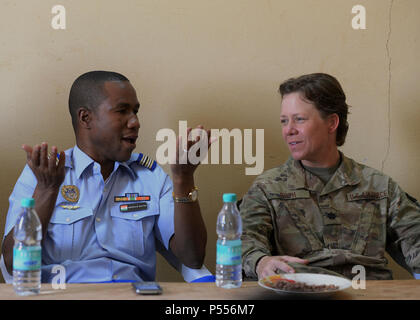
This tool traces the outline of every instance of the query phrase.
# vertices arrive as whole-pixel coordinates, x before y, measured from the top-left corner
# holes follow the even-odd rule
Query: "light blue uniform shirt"
[[[42,247],[42,282],[49,282],[58,274],[51,273],[52,266],[59,264],[65,267],[67,282],[137,281],[141,280],[150,281],[155,279],[156,261],[155,241],[160,241],[168,250],[170,238],[174,233],[174,208],[171,179],[158,164],[153,170],[138,164],[138,154],[133,154],[128,162],[121,163],[115,162],[114,170],[105,182],[102,177],[100,165],[93,160],[76,146],[66,151],[65,178],[60,190]],[[7,235],[14,226],[21,209],[20,200],[32,196],[37,182],[32,170],[26,165],[9,199],[10,204],[6,222],[5,235]],[[63,186],[76,186],[79,192],[78,202],[68,202],[62,193]],[[125,197],[127,193],[150,197],[149,201],[122,201],[116,197]],[[128,212],[120,207],[129,204],[138,204],[142,202],[142,210]],[[66,209],[65,205],[80,206],[76,209]],[[143,204],[147,204],[146,210]]]

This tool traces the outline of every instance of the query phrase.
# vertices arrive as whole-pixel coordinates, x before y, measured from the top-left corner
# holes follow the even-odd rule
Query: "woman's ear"
[[[332,133],[336,131],[338,127],[339,123],[339,116],[335,113],[329,115],[327,120],[328,122],[328,129],[329,133]]]

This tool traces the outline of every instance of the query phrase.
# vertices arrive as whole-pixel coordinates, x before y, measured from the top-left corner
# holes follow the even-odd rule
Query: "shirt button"
[[[101,220],[98,216],[96,219],[97,222],[100,222]]]
[[[133,214],[133,217],[137,218],[139,215],[137,214]]]
[[[70,222],[70,218],[66,218],[66,222]]]

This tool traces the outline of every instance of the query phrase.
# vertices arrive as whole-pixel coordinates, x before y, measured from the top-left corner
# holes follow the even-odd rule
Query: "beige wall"
[[[279,121],[279,98],[276,91],[280,82],[289,77],[312,72],[326,72],[337,76],[346,91],[351,109],[349,135],[343,151],[356,160],[379,169],[392,176],[409,193],[420,199],[419,178],[420,149],[417,142],[420,137],[419,84],[420,65],[417,60],[420,49],[420,2],[416,0],[394,0],[390,16],[390,0],[264,0],[181,0],[65,1],[67,30],[53,30],[51,26],[51,9],[58,1],[0,1],[0,121],[1,147],[0,224],[3,228],[8,205],[8,198],[25,162],[25,156],[20,147],[23,143],[34,144],[46,141],[64,150],[73,146],[74,139],[67,107],[69,87],[77,76],[88,70],[101,69],[118,71],[126,75],[137,89],[140,102],[141,138],[137,150],[154,156],[159,143],[154,139],[159,128],[178,129],[178,120],[187,120],[192,127],[200,123],[209,128],[265,128],[265,169],[279,165],[289,156],[281,139]],[[245,175],[245,165],[207,165],[199,168],[195,180],[200,189],[200,201],[208,232],[206,264],[212,272],[215,265],[215,224],[223,192],[235,192],[242,196],[255,177]],[[367,13],[367,30],[353,30],[351,8],[357,4],[365,5]],[[158,280],[181,280],[179,276],[160,260],[158,268]],[[397,269],[396,278],[408,277],[407,273]]]

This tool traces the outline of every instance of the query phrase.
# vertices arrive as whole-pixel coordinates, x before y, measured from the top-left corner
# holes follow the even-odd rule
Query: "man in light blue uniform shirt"
[[[54,145],[49,155],[47,142],[33,147],[23,145],[27,155],[27,163],[9,199],[10,204],[6,224],[2,250],[7,271],[12,272],[13,228],[20,210],[20,202],[22,198],[33,196],[43,229],[42,252],[42,282],[51,282],[55,274],[51,272],[54,265],[65,266],[66,282],[93,282],[154,280],[156,265],[156,244],[162,246],[173,253],[185,265],[192,268],[201,268],[205,253],[206,231],[197,199],[197,189],[194,184],[193,174],[197,166],[189,163],[171,165],[173,182],[157,163],[145,155],[132,153],[135,147],[140,125],[137,115],[140,106],[134,89],[124,76],[113,72],[96,71],[85,74],[76,79],[70,92],[69,106],[76,137],[76,147],[59,153]],[[188,150],[194,142],[188,142]]]

